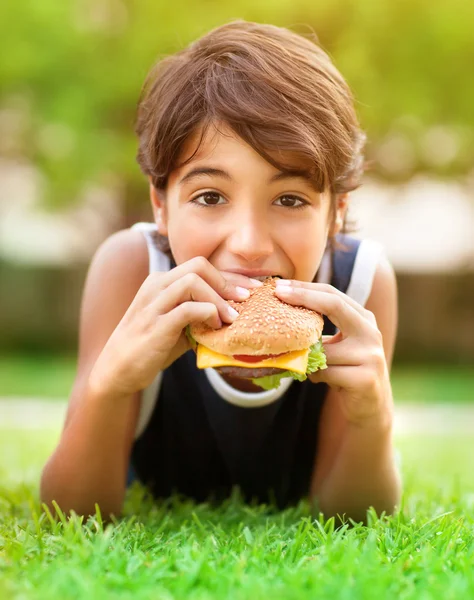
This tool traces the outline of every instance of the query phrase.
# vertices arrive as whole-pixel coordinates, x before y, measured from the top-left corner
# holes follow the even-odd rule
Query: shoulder
[[[380,300],[387,299],[387,296],[396,296],[397,286],[395,272],[392,265],[386,255],[383,252],[378,258],[376,265],[370,294],[365,307],[370,309],[368,305],[378,304]]]
[[[387,363],[391,364],[393,353],[398,319],[397,286],[395,272],[385,252],[383,245],[371,239],[358,239],[345,235],[343,242],[347,244],[350,248],[346,256],[345,265],[348,284],[345,293],[375,315],[378,327],[382,333]],[[340,264],[336,275],[343,273]],[[338,261],[344,265],[344,257]]]
[[[131,300],[148,275],[149,271],[149,261],[147,243],[143,233],[129,229],[125,229],[116,232],[103,241],[97,249],[90,264],[87,276],[85,292],[90,291],[94,294],[96,293],[103,297],[109,294],[120,294],[123,300]],[[122,304],[119,298],[113,296],[109,299],[115,304]]]
[[[97,347],[103,345],[125,312],[149,273],[147,244],[140,232],[127,229],[114,233],[101,244],[94,255],[89,267],[83,292],[80,320],[80,361],[83,350],[88,355],[92,346]]]
[[[124,229],[113,234],[104,241],[98,248],[91,262],[91,269],[103,268],[105,266],[114,272],[119,271],[122,275],[127,273],[143,280],[148,273],[148,252],[146,240],[142,232],[130,229]]]
[[[390,262],[386,256],[382,253],[376,266],[371,288],[369,296],[365,304],[365,308],[374,314],[376,318],[378,328],[382,334],[385,354],[388,365],[390,366],[392,360],[396,336],[396,332],[398,323],[398,311],[397,284],[394,270]]]
[[[66,420],[66,424],[75,410],[82,400],[90,371],[112,333],[122,318],[148,274],[148,254],[147,245],[142,233],[128,229],[114,233],[101,244],[93,256],[87,275],[83,291],[79,323],[79,339],[76,375],[71,394]]]

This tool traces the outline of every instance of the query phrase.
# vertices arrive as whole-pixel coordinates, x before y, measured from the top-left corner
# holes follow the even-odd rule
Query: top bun
[[[215,330],[203,323],[191,324],[190,333],[197,342],[218,353],[226,355],[256,355],[277,354],[306,349],[318,341],[321,335],[324,323],[322,316],[318,313],[309,309],[290,305],[280,300],[275,294],[276,278],[267,278],[261,287],[250,290],[250,297],[242,302],[227,301],[239,313],[239,317],[231,324]]]

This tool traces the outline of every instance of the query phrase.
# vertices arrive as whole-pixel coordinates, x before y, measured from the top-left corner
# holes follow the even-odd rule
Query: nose
[[[274,246],[269,226],[265,219],[265,215],[259,213],[259,211],[249,209],[239,216],[233,215],[232,232],[228,237],[227,246],[229,251],[243,259],[248,263],[260,261],[266,258],[272,254],[274,250]]]

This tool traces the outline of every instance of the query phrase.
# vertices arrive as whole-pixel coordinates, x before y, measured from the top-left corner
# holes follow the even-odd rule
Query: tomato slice
[[[258,355],[259,356],[251,355],[233,355],[233,358],[237,360],[242,362],[255,363],[272,358],[276,357],[281,356],[286,353],[282,353],[280,354]]]

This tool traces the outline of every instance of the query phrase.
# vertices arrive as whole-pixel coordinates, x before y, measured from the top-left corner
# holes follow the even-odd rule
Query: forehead
[[[275,172],[285,169],[306,170],[311,172],[312,162],[306,157],[302,156],[301,152],[286,150],[279,148],[263,149],[272,162],[271,162],[243,139],[226,123],[211,123],[207,128],[201,126],[190,135],[183,145],[177,163],[177,170],[193,163],[213,159],[235,159],[237,152],[241,157],[244,153],[249,160],[259,162],[261,167]]]

